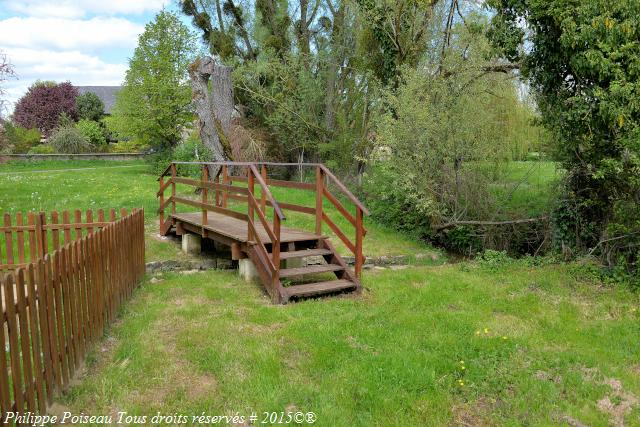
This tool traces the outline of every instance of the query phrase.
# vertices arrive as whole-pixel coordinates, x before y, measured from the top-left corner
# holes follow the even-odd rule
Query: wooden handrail
[[[254,219],[257,209],[260,222],[271,240],[272,252],[269,261],[275,269],[273,276],[275,281],[279,274],[280,229],[282,220],[287,218],[281,209],[287,209],[316,216],[315,232],[319,237],[322,233],[322,223],[326,224],[355,256],[355,276],[360,277],[364,261],[363,250],[363,239],[367,232],[363,222],[363,215],[369,215],[369,211],[357,197],[324,165],[320,163],[241,162],[224,161],[214,162],[183,162],[177,161],[171,163],[160,177],[160,189],[157,194],[161,199],[161,213],[171,203],[175,212],[175,202],[188,204],[192,206],[199,207],[203,210],[203,222],[206,217],[206,210],[211,210],[230,215],[232,211],[226,209],[227,199],[239,200],[247,203],[247,214],[243,215],[248,223],[248,240],[258,243],[262,252],[269,253],[257,234]],[[316,178],[314,183],[302,183],[267,178],[267,166],[286,167],[294,166],[316,169]],[[314,191],[316,194],[315,207],[310,207],[277,201],[269,189],[269,185]],[[174,196],[176,183],[190,185],[200,189],[216,189],[216,206],[206,204]],[[176,165],[199,165],[205,168],[209,166],[220,166],[217,176],[199,180],[176,177]],[[322,201],[326,198],[355,229],[355,241],[348,239],[343,231],[327,216]],[[326,179],[331,182],[355,208],[355,214],[351,213],[328,189]],[[229,166],[237,166],[246,168],[247,176],[229,176]],[[272,225],[266,221],[265,210],[267,206],[273,207],[274,213]],[[172,197],[164,201],[164,190],[172,187]],[[255,198],[254,187],[256,183],[260,186],[261,194],[259,198]],[[232,185],[234,181],[246,182],[248,187],[239,187]],[[169,174],[173,175],[165,182],[162,178]],[[219,183],[219,174],[222,174],[222,183]]]
[[[355,205],[362,210],[365,215],[369,215],[370,214],[368,210],[346,187],[327,167],[321,164],[320,167],[323,171],[326,176],[333,181],[333,182],[348,199]]]
[[[286,218],[280,207],[270,191],[266,183],[263,179],[260,173],[256,168],[255,164],[250,164],[249,168],[252,172],[255,180],[259,183],[262,191],[266,194],[267,198],[271,203],[273,207],[275,213],[281,220],[285,220]]]

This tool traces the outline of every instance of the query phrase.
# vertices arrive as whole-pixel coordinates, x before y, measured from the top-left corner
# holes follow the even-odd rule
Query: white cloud
[[[49,50],[37,50],[24,48],[6,49],[18,76],[17,80],[13,79],[5,84],[10,111],[18,99],[26,92],[27,88],[37,80],[71,81],[73,85],[121,85],[127,68],[127,64],[114,64],[105,62],[97,57],[77,51],[58,52]]]
[[[50,0],[23,0],[21,1],[9,0],[0,1],[1,5],[11,12],[23,14],[30,16],[47,17],[72,18],[79,18],[89,14],[104,14],[108,15],[125,14],[139,14],[150,11],[157,11],[170,2],[167,0],[61,0],[54,2]]]
[[[87,20],[76,20],[60,18],[27,18],[13,17],[0,21],[0,45],[6,48],[13,47],[36,48],[47,48],[67,50],[82,49],[89,49],[105,47],[132,47],[136,45],[138,35],[143,31],[143,26],[122,18],[107,18],[97,17]]]

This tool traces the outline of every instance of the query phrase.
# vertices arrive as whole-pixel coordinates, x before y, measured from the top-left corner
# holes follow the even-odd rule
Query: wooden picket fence
[[[28,215],[27,225],[22,224],[22,218],[18,216],[14,226],[5,215],[3,228],[6,262],[1,267],[10,272],[0,279],[3,313],[0,346],[6,352],[0,359],[0,409],[3,415],[8,412],[30,413],[45,413],[55,394],[65,390],[91,345],[103,335],[106,325],[114,319],[120,306],[129,296],[144,274],[144,211],[138,208],[129,214],[122,209],[120,219],[115,219],[115,211],[111,211],[107,221],[103,212],[99,210],[97,223],[92,221],[92,215],[88,213],[86,221],[82,222],[78,211],[72,224],[69,213],[64,212],[62,224],[57,224],[57,213],[52,213],[52,222],[47,226],[44,214]]]

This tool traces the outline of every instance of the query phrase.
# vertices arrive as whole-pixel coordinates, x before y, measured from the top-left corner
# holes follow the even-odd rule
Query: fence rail
[[[113,320],[122,302],[127,299],[144,274],[144,211],[137,208],[129,214],[122,209],[120,219],[115,220],[115,211],[110,212],[108,222],[104,217],[104,212],[98,210],[98,221],[93,222],[90,214],[84,223],[76,211],[75,222],[71,223],[69,213],[63,212],[63,224],[47,224],[43,220],[44,214],[28,215],[27,225],[8,225],[6,214],[4,228],[7,263],[3,266],[12,271],[0,278],[1,301],[3,310],[0,347],[6,350],[0,360],[0,410],[3,416],[8,412],[44,413],[53,396],[67,387],[91,345],[102,336],[106,325]],[[9,246],[18,240],[17,259]],[[50,241],[53,248],[51,253],[46,252]],[[73,229],[75,238],[70,237]],[[58,217],[54,211],[52,218]]]

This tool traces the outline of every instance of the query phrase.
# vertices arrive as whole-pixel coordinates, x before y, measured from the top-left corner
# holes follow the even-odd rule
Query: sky
[[[0,51],[4,52],[14,67],[17,78],[4,83],[10,113],[14,104],[36,80],[70,81],[73,85],[121,85],[127,68],[128,59],[132,56],[139,35],[147,22],[151,21],[154,15],[164,7],[173,10],[170,0],[0,0]]]

